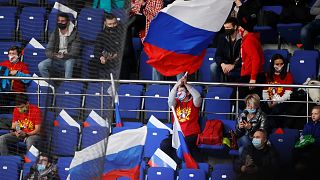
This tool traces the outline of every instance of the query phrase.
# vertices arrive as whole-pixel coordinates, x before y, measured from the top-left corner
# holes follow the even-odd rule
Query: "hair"
[[[22,94],[16,94],[15,101],[15,103],[16,107],[18,105],[27,104],[29,100],[27,95],[25,94],[20,93]]]
[[[314,109],[320,111],[320,106],[318,105],[315,106],[311,109],[314,110]]]
[[[266,130],[262,129],[258,129],[254,132],[260,132],[264,134],[265,136],[266,139],[268,135]]]
[[[38,157],[37,162],[38,164],[40,157],[40,156],[45,157],[49,158],[48,159],[48,163],[52,163],[53,162],[53,158],[47,153],[43,152],[41,152]]]
[[[58,17],[62,17],[66,18],[67,21],[70,21],[70,18],[68,13],[63,12],[59,12],[57,16],[57,18],[58,20]]]
[[[284,64],[283,69],[280,73],[280,77],[282,80],[285,79],[285,78],[287,74],[287,70],[286,72],[288,62],[287,61],[281,54],[274,54],[271,58],[271,62],[269,68],[268,75],[267,73],[268,77],[268,81],[273,82],[274,80],[274,72],[275,74],[274,64],[275,60],[280,59],[282,59]]]
[[[257,108],[261,107],[260,106],[260,97],[256,94],[250,94],[246,96],[245,99],[245,103],[248,104],[248,103],[251,104]]]
[[[224,24],[230,23],[234,26],[238,26],[239,23],[238,22],[237,18],[233,17],[229,17],[225,22]]]
[[[16,46],[12,46],[8,49],[8,53],[10,51],[17,51],[18,55],[22,54],[21,53],[21,51],[20,47]]]
[[[105,18],[105,20],[108,20],[117,19],[117,18],[114,14],[110,13],[106,13]]]

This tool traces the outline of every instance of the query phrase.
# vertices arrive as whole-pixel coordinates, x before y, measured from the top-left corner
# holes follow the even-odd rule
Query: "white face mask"
[[[284,65],[279,65],[281,66],[274,65],[275,73],[276,74],[280,74],[283,69]]]
[[[180,91],[182,92],[178,92],[177,95],[179,100],[182,101],[184,100],[186,96],[186,92],[184,91]]]
[[[255,148],[259,150],[263,148],[263,144],[261,139],[259,138],[253,138],[252,143]]]
[[[9,60],[11,63],[15,63],[19,61],[17,60],[19,60],[17,55],[12,55],[14,56],[9,55],[8,58],[9,56]]]

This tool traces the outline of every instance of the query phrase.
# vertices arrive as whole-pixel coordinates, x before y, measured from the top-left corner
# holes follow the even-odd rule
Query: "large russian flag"
[[[166,76],[172,76],[183,72],[187,72],[190,74],[196,71],[201,65],[207,48],[214,38],[216,33],[220,30],[230,11],[234,0],[191,0],[187,1],[177,0],[160,11],[156,17],[151,23],[147,36],[144,42],[144,50],[149,58],[148,63],[156,69],[162,74]]]
[[[111,179],[115,179],[119,177],[124,176],[129,178],[133,180],[139,179],[140,161],[141,163],[143,148],[145,143],[147,132],[147,127],[145,126],[140,128],[127,130],[114,134],[109,137],[105,162],[105,166],[104,170],[103,179],[107,180]]]

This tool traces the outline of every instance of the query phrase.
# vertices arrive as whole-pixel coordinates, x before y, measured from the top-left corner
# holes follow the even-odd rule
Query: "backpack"
[[[205,127],[202,133],[198,135],[197,141],[197,145],[200,144],[218,145],[222,145],[223,133],[223,125],[222,121],[218,120],[207,120],[205,126]]]

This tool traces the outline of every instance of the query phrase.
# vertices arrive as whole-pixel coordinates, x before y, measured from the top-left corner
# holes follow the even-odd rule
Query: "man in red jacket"
[[[238,14],[239,28],[239,33],[242,37],[241,54],[242,60],[241,77],[239,81],[240,83],[244,83],[259,84],[265,83],[265,76],[263,72],[264,59],[263,50],[260,41],[260,34],[256,32],[253,32],[253,28],[257,21],[257,17],[255,13],[247,15]],[[249,94],[253,94],[253,93],[257,94],[262,98],[262,87],[244,87],[239,89],[239,99],[243,98]]]

